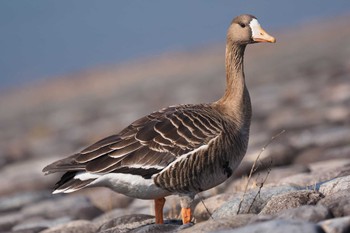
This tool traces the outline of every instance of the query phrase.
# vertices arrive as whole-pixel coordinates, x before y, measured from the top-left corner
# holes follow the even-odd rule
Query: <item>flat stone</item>
[[[341,126],[336,127],[321,127],[306,131],[301,134],[295,136],[290,138],[290,140],[293,146],[300,149],[315,146],[315,147],[320,146],[330,147],[335,146],[342,144],[344,145],[349,144],[350,140],[348,136],[350,133],[350,128]]]
[[[344,146],[338,146],[334,148],[324,147],[326,146],[314,147],[308,148],[304,150],[301,150],[301,152],[297,154],[295,159],[294,159],[293,163],[298,164],[306,164],[315,163],[315,161],[324,161],[336,159],[348,159],[349,157],[350,150],[350,146],[346,145]]]
[[[277,195],[273,196],[267,203],[260,213],[261,214],[269,215],[278,213],[282,210],[284,210],[298,207],[304,205],[314,205],[320,200],[324,197],[323,196],[322,194],[316,191],[308,190],[301,190],[299,191],[294,191]]]
[[[336,218],[323,221],[317,224],[320,226],[321,226],[325,233],[346,233],[350,232],[350,216],[345,216],[347,217]]]
[[[325,206],[321,205],[312,206],[308,205],[304,205],[296,208],[283,210],[274,215],[278,218],[289,220],[287,219],[302,220],[315,223],[319,222],[323,220],[331,218],[332,216],[331,212]]]
[[[350,194],[349,190],[344,190],[336,193],[333,193],[328,195],[323,199],[318,202],[317,205],[323,205],[329,209],[333,215],[333,216],[338,217],[349,216],[350,214]]]
[[[261,154],[261,148],[252,149],[252,151],[248,151],[243,160],[239,166],[234,172],[233,177],[238,178],[249,174],[251,169],[258,155],[260,154],[260,160],[259,158],[260,164],[255,167],[256,171],[254,172],[259,172],[267,167],[287,166],[291,164],[294,158],[296,153],[294,149],[288,145],[272,144],[264,150]],[[269,138],[265,138],[266,142],[269,141]],[[261,166],[262,163],[266,166]]]
[[[276,167],[272,167],[270,172],[267,177],[265,184],[270,184],[268,183],[277,184],[283,177],[288,177],[292,175],[303,173],[309,173],[310,171],[309,167],[305,165],[299,164],[295,164],[288,166]],[[252,177],[254,178],[258,176],[261,178],[266,176],[267,171],[263,171],[258,174],[256,174]],[[260,180],[256,178],[257,182],[258,181]]]
[[[133,210],[131,213],[132,214],[143,214],[148,215],[153,213],[154,209],[153,204],[154,206],[154,202],[152,200],[148,200],[136,199],[128,206],[128,209]],[[166,203],[164,208],[166,208],[167,204],[167,201]]]
[[[50,198],[52,196],[51,193],[47,192],[22,192],[20,193],[16,193],[16,194],[3,197],[0,198],[0,212],[11,211],[17,210],[22,208],[27,205],[38,201]]]
[[[302,175],[307,174],[311,171],[307,165],[295,164],[291,164],[293,165],[277,167],[272,167],[268,175],[266,171],[261,171],[255,172],[251,179],[250,183],[248,187],[250,189],[254,188],[259,185],[259,184],[265,180],[264,185],[265,184],[272,184],[274,185],[281,184],[281,180],[282,180],[286,177],[290,177],[294,175]],[[235,192],[244,191],[246,185],[248,180],[245,178],[239,178],[241,179],[236,179],[229,184],[226,189],[228,191],[233,191]],[[291,182],[284,182],[284,184],[291,184]],[[266,180],[264,179],[267,175],[267,179]]]
[[[322,193],[326,196],[337,193],[341,191],[346,190],[350,191],[350,174],[349,176],[339,177],[323,183],[320,185],[319,190]]]
[[[133,214],[131,215],[125,215],[108,221],[100,226],[98,230],[100,232],[108,233],[111,232],[119,232],[121,233],[130,231],[145,225],[154,224],[155,222],[155,217],[150,215],[138,214]]]
[[[315,224],[303,221],[292,220],[288,220],[276,219],[277,220],[268,221],[260,223],[253,224],[238,228],[229,230],[217,231],[219,233],[281,233],[279,232],[288,233],[305,233],[303,232],[312,233],[323,233],[323,231],[321,227]]]
[[[51,159],[45,158],[37,158],[34,159],[23,161],[5,166],[0,170],[0,196],[12,194],[21,191],[21,192],[28,191],[28,192],[32,191],[43,190],[47,188],[52,186],[55,182],[57,178],[56,176],[44,176],[40,169],[50,162],[52,162]]]
[[[124,215],[128,215],[132,214],[133,210],[129,209],[130,208],[122,209],[118,208],[120,209],[115,209],[102,214],[93,219],[92,222],[98,226],[99,227],[105,223],[113,219],[115,219]]]
[[[1,215],[0,216],[0,232],[5,232],[11,230],[13,226],[24,219],[25,219],[25,217],[22,213],[18,212],[10,212],[12,213],[8,213]]]
[[[148,225],[139,227],[135,229],[128,231],[128,233],[156,233],[171,232],[175,232],[179,230],[184,228],[185,227],[181,225],[169,224],[151,224],[153,225]]]
[[[195,206],[194,211],[194,216],[196,220],[197,223],[207,220],[208,220],[213,212],[224,204],[228,200],[233,196],[229,194],[219,194],[214,196],[213,196],[204,200],[203,199],[204,205],[201,201]]]
[[[321,172],[339,169],[337,170],[349,169],[350,164],[350,160],[347,156],[347,158],[327,159],[328,160],[319,161],[310,163],[309,166],[312,172]]]
[[[97,227],[92,223],[88,221],[84,220],[75,220],[77,221],[73,221],[66,224],[59,225],[43,231],[40,233],[96,233],[97,231]]]
[[[43,230],[49,228],[66,223],[70,222],[72,219],[68,217],[63,217],[55,219],[49,220],[43,219],[39,217],[40,218],[36,218],[26,219],[26,220],[21,222],[12,228],[13,231],[21,231],[35,229],[39,229]]]
[[[350,160],[336,159],[338,160],[333,160],[318,162],[314,164],[310,164],[311,170],[313,170],[309,173],[302,173],[283,178],[277,183],[281,185],[283,184],[286,185],[286,184],[302,186],[312,186],[318,184],[317,186],[324,182],[329,181],[340,176],[348,176],[350,173],[350,168],[349,164],[343,162]],[[330,165],[327,167],[327,163]]]
[[[299,190],[302,188],[294,186],[280,186],[278,187],[263,187],[258,195],[258,189],[251,190],[244,195],[243,201],[242,202],[243,193],[240,193],[235,197],[228,201],[214,212],[212,216],[214,219],[230,217],[237,214],[239,209],[240,203],[241,203],[239,214],[258,214],[264,207],[269,200],[274,196],[281,194]]]
[[[107,188],[101,187],[96,187],[92,189],[84,189],[80,190],[78,195],[83,195],[89,198],[92,204],[98,208],[105,212],[118,208],[124,208],[129,206],[134,200],[134,199],[126,196],[122,194],[117,193]]]
[[[204,232],[215,232],[221,230],[238,228],[246,225],[254,218],[257,216],[253,214],[241,214],[239,215],[231,216],[230,218],[210,219],[206,221],[198,223],[191,227],[181,231],[181,233]]]
[[[89,199],[83,196],[71,195],[63,195],[50,200],[47,200],[29,205],[22,209],[22,213],[27,217],[32,216],[43,216],[48,219],[52,219],[69,216],[73,219],[91,219],[101,214],[103,212],[93,205],[89,200]]]

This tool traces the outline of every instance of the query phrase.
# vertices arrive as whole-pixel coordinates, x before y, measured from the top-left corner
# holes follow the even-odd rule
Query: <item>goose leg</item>
[[[182,220],[183,224],[186,224],[191,222],[192,217],[191,208],[182,208],[181,211]]]
[[[164,223],[163,216],[163,209],[165,202],[165,198],[163,197],[164,198],[159,198],[154,200],[155,204],[155,220],[156,224],[162,224]]]
[[[191,194],[189,195],[179,196],[181,197],[180,201],[181,205],[181,215],[183,224],[187,224],[191,222],[192,216],[191,208],[193,200],[194,200],[194,196],[195,195]]]

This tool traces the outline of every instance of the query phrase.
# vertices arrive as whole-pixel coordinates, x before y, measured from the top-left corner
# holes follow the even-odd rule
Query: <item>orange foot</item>
[[[191,222],[192,215],[191,213],[191,209],[189,208],[182,208],[181,210],[182,220],[183,224],[186,224]]]

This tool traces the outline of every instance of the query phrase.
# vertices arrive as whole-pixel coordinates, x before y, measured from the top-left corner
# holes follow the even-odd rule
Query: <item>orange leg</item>
[[[159,198],[154,200],[155,204],[155,212],[156,224],[162,224],[164,223],[163,216],[163,208],[166,200],[163,196],[163,198]]]
[[[182,208],[181,210],[182,220],[183,224],[186,224],[191,222],[192,215],[191,210],[191,208]]]

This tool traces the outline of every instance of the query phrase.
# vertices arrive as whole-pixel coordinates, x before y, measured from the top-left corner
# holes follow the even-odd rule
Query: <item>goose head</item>
[[[239,44],[244,45],[253,43],[266,42],[275,43],[276,39],[268,34],[260,25],[256,17],[248,14],[244,14],[236,17],[232,21],[230,26],[228,30],[227,37],[228,42],[235,44]]]

